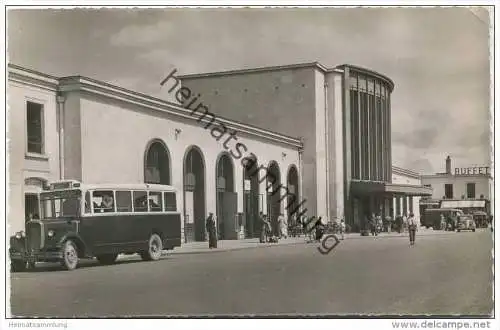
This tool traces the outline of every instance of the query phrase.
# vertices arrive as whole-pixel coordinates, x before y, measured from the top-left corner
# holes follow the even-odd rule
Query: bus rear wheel
[[[148,244],[148,250],[146,251],[142,251],[140,252],[141,258],[145,261],[155,261],[160,259],[163,248],[162,244],[162,240],[160,236],[157,234],[152,234],[149,239]]]
[[[96,257],[98,261],[102,264],[107,265],[113,264],[116,261],[118,254],[103,254],[101,255],[97,255]]]

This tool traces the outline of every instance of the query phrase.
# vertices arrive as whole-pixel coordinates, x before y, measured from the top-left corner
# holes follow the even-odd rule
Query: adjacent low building
[[[417,223],[420,219],[420,211],[419,207],[421,196],[429,196],[417,193],[412,194],[410,190],[414,187],[418,187],[422,186],[420,174],[414,171],[395,166],[392,167],[392,184],[406,187],[407,194],[395,194],[393,201],[393,216],[395,217],[413,214],[417,220]]]
[[[445,172],[437,173],[429,175],[422,175],[422,184],[427,187],[432,189],[432,197],[421,201],[422,210],[428,207],[436,207],[455,208],[473,211],[483,211],[490,214],[492,184],[493,182],[489,166],[474,166],[462,168],[456,168],[452,169],[452,161],[450,156],[447,156],[445,163]]]

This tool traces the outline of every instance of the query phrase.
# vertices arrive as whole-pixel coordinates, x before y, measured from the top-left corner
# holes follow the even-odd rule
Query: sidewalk
[[[393,231],[391,233],[383,232],[376,236],[368,235],[370,236],[363,236],[359,233],[353,233],[345,234],[346,239],[359,239],[371,237],[386,238],[395,238],[408,237],[409,235],[408,231],[400,233]],[[436,230],[423,228],[419,228],[416,233],[416,237],[421,236],[441,235],[445,235],[456,234],[456,232],[450,231]]]
[[[291,237],[279,240],[278,243],[259,243],[259,239],[257,238],[238,240],[218,240],[216,249],[208,249],[208,242],[195,242],[183,243],[181,246],[167,252],[166,254],[188,254],[211,253],[240,250],[251,248],[261,248],[296,244],[305,243],[305,237]]]
[[[284,246],[298,244],[307,244],[308,242],[307,238],[303,235],[299,237],[290,237],[286,239],[282,239],[277,243],[259,243],[259,239],[257,238],[238,240],[218,240],[216,249],[208,249],[208,242],[196,242],[182,243],[181,247],[176,247],[174,250],[164,251],[164,256],[169,255],[199,254],[224,252],[255,248],[269,248],[277,246]],[[402,233],[394,232],[388,233],[384,232],[376,236],[361,236],[360,233],[353,233],[345,234],[345,240],[368,239],[376,237],[380,239],[385,238],[407,238],[409,234],[406,232]],[[456,235],[456,232],[453,232],[428,229],[423,228],[417,231],[416,235],[419,236],[444,235]],[[123,260],[133,258],[133,256],[120,255],[118,260]],[[337,237],[341,238],[338,234]]]
[[[309,240],[303,235],[299,237],[290,237],[286,239],[280,239],[278,243],[259,243],[259,239],[257,238],[238,240],[219,240],[217,243],[217,249],[208,249],[208,242],[194,242],[184,243],[179,247],[177,247],[173,250],[166,252],[167,255],[172,254],[188,254],[213,253],[229,251],[233,251],[252,248],[264,248],[297,244],[306,244]],[[453,234],[454,232],[435,231],[431,229],[419,229],[416,234],[417,236],[444,235]],[[388,233],[384,232],[376,236],[378,238],[405,238],[409,236],[408,232],[401,233],[395,232]],[[375,236],[361,236],[360,233],[350,233],[345,235],[345,240],[360,239],[368,239]],[[340,238],[340,234],[336,236]]]

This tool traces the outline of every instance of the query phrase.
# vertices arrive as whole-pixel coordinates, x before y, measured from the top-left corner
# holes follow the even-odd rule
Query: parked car
[[[472,215],[462,215],[458,217],[458,221],[457,232],[459,232],[463,230],[470,230],[474,232],[475,232],[476,228],[476,225]]]
[[[487,213],[480,211],[471,212],[476,224],[476,227],[482,228],[486,228],[488,227],[489,217],[487,214]]]

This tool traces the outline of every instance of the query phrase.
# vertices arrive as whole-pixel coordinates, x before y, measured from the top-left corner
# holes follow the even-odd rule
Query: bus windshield
[[[49,219],[67,217],[76,217],[80,215],[80,210],[81,190],[65,190],[63,191],[57,191],[41,193],[40,195],[41,215],[40,219]]]

